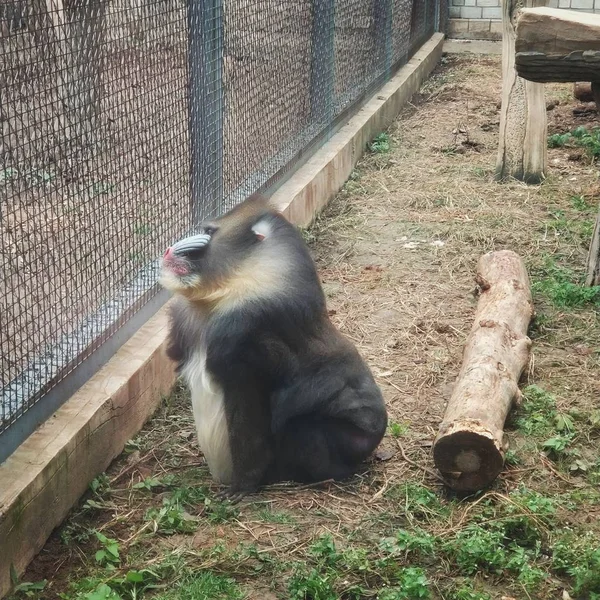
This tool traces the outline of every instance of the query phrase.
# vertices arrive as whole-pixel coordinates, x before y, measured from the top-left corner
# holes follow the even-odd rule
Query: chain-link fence
[[[407,59],[438,27],[445,15],[445,0],[0,0],[0,237],[0,462],[117,350],[130,334],[166,300],[156,284],[158,258],[166,246],[191,231],[201,219],[224,211],[264,185],[275,182],[330,133],[336,122]]]

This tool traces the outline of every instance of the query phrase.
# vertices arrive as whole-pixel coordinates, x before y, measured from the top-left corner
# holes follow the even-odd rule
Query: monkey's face
[[[273,244],[272,238],[274,223],[270,213],[258,213],[235,209],[217,219],[203,224],[199,234],[180,240],[166,250],[161,263],[160,283],[163,287],[194,302],[219,303],[228,300],[241,299],[251,294],[270,292],[282,282],[285,268],[281,254]]]

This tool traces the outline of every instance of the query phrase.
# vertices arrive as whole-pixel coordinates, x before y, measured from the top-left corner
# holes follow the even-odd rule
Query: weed
[[[139,571],[130,570],[123,574],[118,576],[111,575],[109,578],[93,577],[83,579],[71,585],[76,600],[121,600],[128,599],[135,600],[144,592],[158,587],[160,580],[160,575],[156,572],[149,569],[143,569]],[[68,600],[74,596],[66,594],[61,594],[62,600]]]
[[[595,304],[600,303],[600,286],[587,287],[564,281],[560,282],[550,279],[546,279],[534,283],[531,290],[542,294],[549,298],[554,305],[560,308],[566,308],[581,307],[587,304]]]
[[[379,593],[378,598],[381,600],[411,600],[426,599],[430,598],[430,591],[428,581],[424,570],[418,567],[408,567],[401,570],[399,574],[398,587],[385,589]]]
[[[84,595],[84,600],[121,600],[120,596],[112,587],[105,583],[101,583],[92,591]]]
[[[492,600],[489,594],[475,590],[472,582],[467,580],[462,583],[458,583],[452,586],[450,590],[448,590],[445,597],[448,600]]]
[[[583,147],[590,158],[595,159],[600,155],[600,128],[593,128],[590,132],[584,126],[579,126],[572,131],[562,134],[554,134],[548,137],[548,145],[550,148],[565,147]]]
[[[467,575],[473,575],[480,571],[498,575],[502,574],[506,571],[513,573],[521,585],[528,589],[535,589],[546,577],[545,571],[535,566],[535,561],[539,553],[539,542],[534,543],[533,548],[526,548],[531,542],[531,537],[537,537],[537,533],[531,536],[531,532],[534,528],[524,520],[516,520],[512,519],[505,522],[492,522],[480,525],[471,524],[461,531],[451,540],[446,545],[449,557],[453,557],[462,574]],[[523,537],[516,532],[515,525],[521,526],[525,524],[530,532]]]
[[[309,549],[309,554],[316,558],[320,564],[332,566],[336,564],[340,558],[340,554],[337,552],[333,538],[329,535],[325,535],[320,537],[317,541],[313,543]]]
[[[92,184],[89,189],[89,194],[93,197],[101,195],[108,195],[115,190],[116,186],[107,182],[101,181]]]
[[[574,432],[575,427],[574,425],[573,418],[567,414],[562,413],[556,415],[554,421],[555,426],[556,430],[560,432],[564,432],[567,434]]]
[[[204,599],[217,600],[242,600],[245,596],[234,579],[208,571],[204,571],[188,575],[179,585],[165,593],[154,596],[155,600],[200,600]]]
[[[390,136],[386,133],[381,133],[375,137],[373,141],[369,145],[369,149],[372,153],[381,154],[389,152],[391,147],[390,144]]]
[[[577,244],[587,245],[592,234],[594,225],[594,219],[590,218],[582,218],[581,215],[576,215],[576,218],[572,219],[568,218],[563,210],[555,210],[550,212],[551,220],[541,223],[545,232],[549,231],[554,233],[556,237],[565,239]]]
[[[147,511],[145,519],[153,522],[154,531],[169,535],[176,533],[188,533],[196,529],[198,518],[188,513],[185,508],[203,505],[206,518],[212,523],[222,523],[238,515],[239,511],[234,505],[213,500],[204,486],[189,486],[183,485],[174,489],[170,495],[164,498],[161,508],[152,508]],[[163,479],[159,484],[173,486],[175,482],[171,479]]]
[[[98,564],[102,566],[107,566],[114,567],[120,563],[119,544],[116,540],[109,538],[100,532],[95,530],[95,536],[100,543],[101,547],[95,554],[95,559]]]
[[[440,500],[436,494],[424,486],[414,483],[399,484],[401,485],[392,486],[386,491],[386,496],[394,499],[404,504],[404,510],[406,515],[419,520],[435,517],[447,516],[448,512],[447,508],[441,504]]]
[[[570,433],[568,434],[563,434],[557,435],[543,442],[542,447],[545,450],[551,455],[555,457],[562,455],[573,440],[574,434]]]
[[[440,150],[444,155],[448,156],[452,156],[456,155],[456,145],[452,144],[451,145],[447,145],[441,148]]]
[[[552,568],[556,573],[569,575],[573,580],[573,592],[579,597],[587,597],[593,600],[600,599],[600,539],[593,533],[577,536],[570,532],[562,534],[554,543],[552,550]]]
[[[140,490],[151,491],[156,488],[161,487],[165,485],[163,481],[157,478],[153,477],[148,477],[132,486],[133,489]]]
[[[498,527],[486,529],[478,525],[470,525],[460,532],[446,545],[446,549],[450,551],[455,557],[456,564],[465,575],[472,575],[482,569],[491,573],[501,573],[505,566],[507,561],[506,551],[504,547],[504,531]]]
[[[47,580],[43,580],[38,582],[24,582],[16,583],[13,588],[13,594],[16,596],[24,596],[30,598],[35,598],[40,596],[40,592],[44,590],[47,584]]]
[[[523,401],[518,413],[516,424],[521,431],[527,435],[539,435],[537,436],[549,435],[553,430],[553,424],[557,414],[555,397],[538,386],[534,384],[523,389]]]
[[[409,531],[402,529],[397,532],[395,537],[382,540],[381,545],[382,550],[390,554],[395,555],[402,553],[407,555],[412,553],[425,556],[434,552],[436,544],[436,539],[424,530],[418,528],[413,531]]]
[[[111,489],[110,484],[110,480],[107,475],[104,473],[93,479],[89,485],[90,489],[95,496],[102,497],[109,493]]]
[[[574,209],[583,212],[589,212],[595,210],[595,207],[589,205],[585,197],[581,195],[575,195],[570,197],[571,203]]]
[[[396,438],[400,437],[404,435],[408,432],[409,428],[409,423],[399,423],[391,421],[388,427],[389,432],[391,436]]]
[[[332,579],[330,573],[323,573],[316,569],[306,571],[304,565],[296,568],[288,583],[289,600],[295,599],[300,600],[310,599],[311,600],[337,600],[338,596],[335,592],[332,583]]]
[[[363,573],[370,572],[373,567],[369,558],[369,554],[367,550],[363,548],[349,548],[343,552],[342,559],[344,566],[350,571],[358,574]]]
[[[572,136],[568,133],[563,134],[554,134],[548,137],[548,147],[551,148],[564,147],[570,141]]]
[[[505,458],[505,462],[507,465],[514,466],[519,465],[521,461],[519,457],[515,451],[513,450],[508,450],[506,453]]]
[[[576,145],[584,147],[589,155],[595,158],[600,156],[600,128],[595,127],[589,132],[584,126],[580,126],[572,131],[571,135],[576,141]]]
[[[186,512],[181,503],[177,497],[168,497],[163,499],[163,505],[159,508],[151,508],[146,512],[145,519],[152,522],[154,532],[169,535],[177,533],[187,533],[195,530],[197,525],[197,519]]]
[[[87,542],[94,533],[88,528],[81,525],[75,521],[70,521],[60,530],[60,537],[62,544],[69,545],[74,542],[79,544]]]
[[[520,486],[518,489],[511,493],[510,498],[517,506],[522,506],[538,517],[548,522],[553,519],[556,513],[556,501],[535,491]],[[509,515],[513,510],[514,504],[509,504],[505,510]]]

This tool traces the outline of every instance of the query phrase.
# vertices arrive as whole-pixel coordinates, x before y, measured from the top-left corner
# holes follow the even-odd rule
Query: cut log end
[[[463,429],[450,433],[439,438],[434,447],[434,460],[438,469],[454,490],[462,492],[473,492],[481,490],[493,482],[502,470],[504,463],[504,453],[497,445],[492,434]]]

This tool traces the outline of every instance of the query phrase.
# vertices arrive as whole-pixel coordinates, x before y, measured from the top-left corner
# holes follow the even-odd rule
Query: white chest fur
[[[190,389],[193,413],[200,447],[207,461],[211,474],[216,481],[226,485],[231,483],[232,477],[232,463],[223,394],[217,383],[213,381],[206,368],[206,354],[204,350],[197,350],[184,368],[182,374]]]

